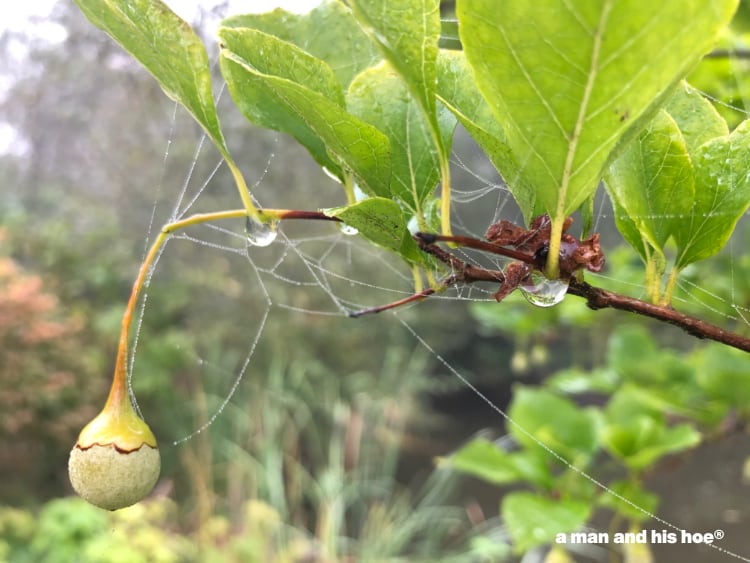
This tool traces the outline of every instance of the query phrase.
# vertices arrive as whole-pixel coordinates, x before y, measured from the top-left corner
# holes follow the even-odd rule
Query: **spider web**
[[[237,390],[251,378],[261,351],[273,346],[265,336],[270,323],[295,323],[300,318],[313,318],[322,331],[332,330],[330,324],[355,323],[386,323],[428,354],[436,366],[473,393],[476,401],[501,423],[513,425],[547,451],[549,455],[621,501],[637,509],[665,527],[680,532],[683,528],[646,510],[611,489],[591,475],[570,463],[509,417],[505,410],[472,381],[472,376],[454,364],[426,334],[420,317],[429,309],[432,315],[456,302],[490,302],[496,287],[481,284],[459,285],[415,305],[358,320],[347,318],[350,312],[400,299],[413,293],[413,275],[395,257],[341,231],[335,224],[320,222],[283,222],[276,241],[266,249],[249,245],[241,221],[202,224],[173,234],[159,256],[142,297],[135,333],[129,376],[138,376],[139,349],[151,334],[147,326],[151,282],[158,286],[163,275],[186,270],[180,262],[180,248],[189,247],[192,256],[223,257],[231,266],[226,275],[237,283],[237,292],[227,297],[227,302],[251,299],[254,311],[233,330],[242,335],[233,345],[242,350],[228,361],[215,358],[202,346],[200,333],[189,350],[203,378],[219,382],[224,394],[204,415],[202,421],[188,432],[171,438],[171,445],[177,447],[209,429],[231,403]],[[482,239],[486,226],[504,218],[521,225],[523,221],[508,189],[503,185],[489,163],[478,153],[464,135],[451,158],[454,169],[453,212],[454,231]],[[215,205],[237,196],[220,177],[225,170],[220,158],[203,136],[197,142],[191,163],[177,189],[165,172],[157,191],[145,239],[147,247],[159,226],[200,212],[221,209]],[[265,189],[284,175],[302,153],[286,156],[287,146],[275,134],[253,131],[266,137],[270,146],[264,167],[244,169],[258,206],[312,209],[341,204],[343,192],[320,174],[320,201],[311,195],[303,203],[284,201],[284,195]],[[742,304],[735,272],[739,252],[731,240],[724,253],[728,258],[731,286],[726,296],[687,276],[680,280],[676,305],[750,326],[750,311]],[[620,284],[623,292],[637,297],[645,294],[645,286],[637,282],[619,279],[616,273],[586,274],[593,285]],[[614,232],[614,214],[607,198],[600,194],[596,201],[594,232]],[[455,248],[451,251],[462,259],[501,269],[505,260]],[[175,109],[161,169],[166,171],[174,135],[179,135],[177,123],[185,117]],[[712,543],[710,547],[736,559],[750,562],[749,558]],[[445,331],[461,330],[445,320]],[[200,270],[200,262],[187,267]],[[745,217],[737,227],[743,231]],[[211,293],[206,287],[198,293]],[[226,322],[217,316],[216,323]]]

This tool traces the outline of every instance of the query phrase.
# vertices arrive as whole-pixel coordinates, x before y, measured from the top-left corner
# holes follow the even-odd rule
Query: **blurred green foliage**
[[[388,318],[354,321],[273,308],[251,361],[232,398],[214,420],[241,372],[270,301],[305,310],[331,309],[331,296],[321,289],[305,261],[291,256],[278,265],[282,246],[242,257],[241,222],[228,226],[232,234],[196,229],[185,234],[241,252],[222,251],[177,238],[170,243],[151,282],[136,351],[133,383],[140,407],[160,440],[164,471],[153,500],[111,515],[72,498],[65,471],[67,455],[78,431],[102,404],[108,385],[124,303],[143,252],[143,232],[167,219],[188,170],[190,194],[211,174],[220,157],[206,146],[194,162],[199,135],[185,115],[177,114],[158,88],[69,5],[58,5],[51,19],[68,31],[61,45],[7,31],[0,48],[21,44],[28,59],[6,69],[13,79],[9,95],[0,102],[0,119],[16,131],[16,148],[0,156],[0,176],[4,179],[0,202],[2,284],[0,390],[1,413],[0,561],[165,561],[434,560],[436,553],[467,562],[506,549],[473,525],[458,500],[452,475],[431,469],[430,453],[445,447],[434,434],[438,418],[426,407],[426,395],[436,396],[452,386],[430,376],[430,361]],[[309,207],[334,206],[341,191],[286,139],[247,127],[230,112],[224,129],[250,181],[262,182],[266,206],[293,207],[313,193],[320,194]],[[332,255],[320,266],[386,288],[408,287],[408,278],[383,266],[377,255],[334,241],[342,236],[333,225],[300,225],[285,228],[289,237],[311,237],[301,252]],[[192,209],[232,206],[236,196],[226,170],[220,169]],[[391,294],[342,283],[336,292],[356,302],[387,300]],[[353,349],[367,350],[364,354],[342,354]],[[45,73],[28,71],[35,64]]]
[[[529,312],[522,299],[510,299],[501,307],[480,303],[471,304],[476,319],[491,333],[517,335],[513,368],[528,380],[536,372],[553,372],[538,385],[517,385],[508,410],[508,436],[495,442],[482,437],[470,442],[442,463],[501,487],[523,485],[525,490],[505,493],[499,509],[517,551],[524,552],[552,543],[555,534],[575,532],[588,523],[606,518],[611,522],[609,529],[641,529],[660,508],[660,496],[649,488],[649,477],[686,452],[742,432],[749,420],[750,360],[746,353],[713,343],[696,345],[688,335],[635,319],[614,322],[610,313],[586,311],[582,303],[569,299],[553,310],[537,309]],[[683,286],[681,299],[687,304],[706,306],[699,294],[711,291],[711,280],[727,282],[714,268],[704,265],[694,267],[692,274],[708,285]],[[747,326],[728,293],[722,300],[717,289],[715,313],[739,330]],[[626,275],[632,255],[612,252],[610,265],[623,275],[614,280],[596,280],[604,286],[636,284]],[[549,512],[553,506],[555,515],[549,526],[537,527],[539,511]],[[726,266],[733,276],[746,277],[741,258]],[[570,355],[569,367],[555,370],[550,359]],[[579,477],[582,471],[609,488],[612,494]],[[529,343],[543,350],[529,353]]]
[[[646,516],[618,498],[604,493],[511,425],[507,429],[517,450],[484,438],[470,442],[433,472],[432,456],[445,455],[477,427],[499,424],[493,412],[482,416],[472,394],[466,407],[455,392],[455,381],[438,378],[439,360],[415,349],[415,342],[390,318],[350,320],[273,309],[249,367],[232,398],[212,425],[186,441],[171,445],[210,421],[226,398],[244,362],[270,298],[302,310],[330,309],[330,297],[298,261],[287,269],[271,270],[279,256],[259,251],[253,260],[179,239],[170,243],[152,282],[137,351],[134,385],[142,410],[162,441],[164,477],[150,501],[110,515],[69,496],[64,467],[75,433],[103,402],[125,299],[143,251],[144,238],[156,200],[155,226],[166,220],[194,156],[197,132],[183,115],[172,121],[173,108],[154,84],[64,2],[54,16],[69,32],[60,46],[7,33],[0,45],[7,52],[13,40],[26,46],[28,61],[5,70],[14,80],[0,107],[0,117],[18,132],[17,150],[0,156],[0,194],[2,307],[0,311],[0,561],[106,561],[499,560],[509,555],[511,539],[526,550],[546,542],[549,535],[526,533],[535,514],[554,511],[553,532],[576,527],[598,511],[642,525]],[[484,389],[511,394],[510,413],[542,442],[649,512],[661,507],[648,479],[666,459],[739,428],[748,415],[750,365],[745,355],[697,343],[679,332],[609,311],[591,312],[581,300],[568,299],[553,309],[536,309],[516,294],[502,304],[434,302],[404,314],[445,358]],[[267,207],[325,207],[339,204],[338,192],[300,149],[283,137],[246,127],[233,110],[221,106],[228,143],[251,181],[258,181]],[[750,267],[742,225],[727,251],[703,266],[689,266],[675,298],[679,306],[735,330],[746,330]],[[326,267],[376,286],[408,291],[409,283],[383,267],[377,256],[326,239],[310,242],[312,256],[334,248]],[[744,107],[744,60],[721,58],[704,62],[691,80],[728,104]],[[642,287],[643,268],[631,249],[608,246],[609,276],[596,278],[596,284],[630,294]],[[520,488],[499,503],[457,490],[453,468],[495,484]],[[195,209],[225,207],[236,198],[227,173],[221,169]],[[389,301],[393,292],[349,287],[344,279],[336,291],[358,303]],[[207,147],[195,164],[193,184],[209,177],[219,156]],[[330,236],[330,226],[294,226],[289,237]],[[442,396],[453,416],[441,418],[429,409],[428,399]],[[456,212],[467,225],[487,218],[468,206]],[[235,238],[192,230],[197,238],[233,245]],[[726,45],[743,46],[743,33],[737,30]],[[260,286],[256,266],[274,273]],[[306,280],[307,285],[282,284],[284,277]]]

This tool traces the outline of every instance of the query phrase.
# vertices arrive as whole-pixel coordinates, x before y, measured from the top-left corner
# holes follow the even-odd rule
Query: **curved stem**
[[[190,226],[220,220],[246,217],[250,214],[246,208],[198,214],[164,225],[157,236],[140,266],[122,319],[114,376],[106,404],[122,404],[127,394],[127,365],[129,349],[129,336],[133,317],[139,297],[161,248],[172,233]],[[323,220],[327,221],[340,222],[338,218],[327,216],[321,212],[280,209],[255,209],[253,216],[258,220],[287,219]]]
[[[258,213],[258,209],[252,201],[249,190],[242,174],[238,167],[227,153],[223,155],[235,181],[239,194],[241,200],[244,206],[247,215],[255,219],[259,219]]]
[[[129,351],[129,335],[133,316],[138,299],[156,257],[161,247],[167,239],[171,231],[167,231],[163,228],[150,248],[140,267],[132,288],[129,300],[122,318],[121,329],[113,381],[107,401],[107,407],[111,404],[122,404],[127,394],[127,363]]]

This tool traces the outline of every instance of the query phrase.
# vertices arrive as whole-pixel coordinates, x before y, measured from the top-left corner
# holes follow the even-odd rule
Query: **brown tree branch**
[[[586,282],[577,280],[574,275],[570,281],[568,293],[586,299],[588,306],[594,310],[611,308],[641,315],[677,326],[689,334],[700,339],[712,340],[750,353],[750,339],[694,317],[681,313],[670,307],[657,305],[631,297],[593,286]],[[428,289],[396,302],[351,313],[353,317],[385,311],[410,302],[419,301],[433,294],[460,283],[490,282],[501,283],[506,279],[502,271],[488,269],[472,265],[460,259],[451,253],[433,244],[439,239],[420,234],[413,237],[423,251],[432,255],[451,269],[451,273],[435,288]]]
[[[587,305],[594,310],[606,308],[612,308],[642,315],[680,327],[689,334],[698,338],[713,340],[750,353],[750,339],[724,329],[712,324],[679,312],[669,306],[661,306],[592,286],[586,282],[572,279],[569,286],[568,293],[587,299]]]
[[[750,50],[746,49],[736,48],[734,49],[716,49],[706,54],[704,58],[723,58],[746,59],[750,59]]]

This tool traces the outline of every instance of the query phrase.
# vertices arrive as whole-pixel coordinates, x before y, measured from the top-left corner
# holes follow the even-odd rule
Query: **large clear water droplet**
[[[342,234],[350,236],[355,235],[356,235],[360,232],[356,228],[346,224],[346,223],[341,222],[340,224],[339,222],[339,230],[340,230]]]
[[[255,246],[264,247],[269,245],[274,242],[277,236],[277,231],[278,221],[261,222],[254,218],[248,216],[246,220],[245,230],[247,239],[250,244]]]
[[[534,272],[530,275],[530,279],[520,285],[520,290],[528,301],[532,304],[541,307],[551,307],[561,302],[567,293],[569,282],[561,279],[549,280],[545,276],[538,272]]]

